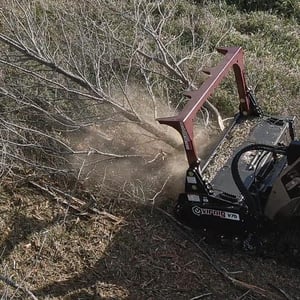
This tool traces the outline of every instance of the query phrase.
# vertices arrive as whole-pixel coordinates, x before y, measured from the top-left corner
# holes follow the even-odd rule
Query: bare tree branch
[[[140,157],[140,154],[119,152],[88,146],[79,150],[71,144],[66,133],[77,130],[82,130],[90,125],[104,126],[105,122],[127,122],[135,124],[141,129],[141,136],[162,141],[177,150],[179,142],[153,121],[160,113],[161,106],[174,111],[182,105],[181,91],[190,88],[194,89],[198,78],[197,72],[207,54],[204,50],[207,42],[204,37],[204,44],[198,44],[196,28],[197,15],[192,11],[183,18],[178,18],[176,1],[162,2],[158,1],[152,2],[144,0],[117,3],[109,0],[86,1],[80,5],[69,6],[64,2],[58,5],[54,2],[44,4],[32,1],[24,3],[18,0],[3,0],[6,4],[0,12],[3,22],[3,29],[0,34],[0,46],[3,51],[0,61],[7,82],[0,89],[0,113],[2,167],[1,171],[8,170],[10,164],[16,166],[14,159],[34,168],[57,171],[59,163],[65,164],[68,159],[65,155],[80,155],[92,153],[108,158],[123,158]],[[137,98],[148,97],[147,109],[151,108],[151,114],[145,116],[143,104],[131,96],[131,89],[134,84],[143,90],[138,94]],[[208,102],[208,110],[215,112],[222,126],[218,110]],[[42,162],[38,162],[43,156],[48,158]],[[175,21],[181,23],[179,27],[174,26]],[[188,37],[188,44],[181,41]],[[206,123],[209,118],[206,110]],[[109,142],[113,139],[103,139]],[[104,131],[103,136],[108,136]],[[60,168],[65,171],[65,166]]]

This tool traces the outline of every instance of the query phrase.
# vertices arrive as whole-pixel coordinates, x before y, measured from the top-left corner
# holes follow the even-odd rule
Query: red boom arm
[[[243,51],[241,47],[230,47],[228,48],[220,48],[216,50],[224,55],[225,55],[222,61],[216,66],[212,68],[207,72],[210,76],[202,85],[198,90],[189,91],[184,94],[190,98],[190,99],[181,112],[176,116],[157,119],[160,124],[164,124],[175,128],[182,136],[187,157],[189,165],[192,166],[197,163],[198,159],[193,139],[193,121],[197,113],[208,99],[222,80],[228,73],[231,67],[233,68],[237,85],[240,103],[240,112],[244,115],[248,115],[252,113],[244,75],[244,70]]]

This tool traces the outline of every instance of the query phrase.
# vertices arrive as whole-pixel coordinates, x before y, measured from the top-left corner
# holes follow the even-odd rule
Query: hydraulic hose
[[[233,179],[239,190],[244,198],[246,204],[248,208],[250,213],[254,216],[260,215],[261,211],[259,204],[257,203],[257,199],[253,196],[245,185],[240,175],[239,170],[238,164],[241,157],[244,153],[255,150],[260,150],[270,152],[277,154],[286,155],[287,146],[274,146],[262,144],[252,144],[247,146],[246,146],[237,152],[232,161],[231,167],[231,171]]]

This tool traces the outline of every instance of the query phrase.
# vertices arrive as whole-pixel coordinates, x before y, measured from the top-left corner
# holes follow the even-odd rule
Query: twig
[[[170,174],[164,182],[161,188],[161,189],[149,200],[153,202],[154,205],[155,200],[163,191],[171,176]]]
[[[164,160],[166,155],[168,155],[163,151],[161,150],[160,152],[156,154],[154,158],[146,162],[146,164],[150,164],[154,162],[161,157],[162,159],[163,160]]]
[[[293,297],[289,296],[284,290],[278,287],[271,283],[268,284],[279,292],[288,300],[293,300]]]
[[[212,293],[207,293],[197,296],[194,297],[189,300],[194,300],[201,299],[208,296],[212,295]]]
[[[97,149],[93,148],[89,149],[91,150],[74,151],[73,150],[71,154],[85,154],[89,155],[94,154],[99,154],[101,155],[110,157],[115,158],[139,158],[143,157],[142,155],[138,155],[122,154],[123,155],[111,153],[105,152],[103,152]]]
[[[0,280],[6,284],[18,290],[21,290],[24,294],[28,294],[32,299],[37,300],[39,299],[29,290],[25,287],[23,287],[16,283],[10,279],[0,274]]]
[[[241,296],[237,298],[237,300],[241,300],[247,295],[251,292],[251,290],[247,290],[246,292],[241,295]]]
[[[29,183],[43,191],[47,193],[51,196],[56,200],[79,212],[79,213],[84,214],[83,210],[86,209],[90,210],[93,213],[107,217],[115,222],[119,223],[123,220],[122,219],[109,213],[105,211],[101,211],[93,207],[89,207],[86,202],[80,199],[70,195],[52,186],[43,186],[35,182],[31,181],[29,181]],[[68,201],[61,196],[68,198],[74,202],[76,203],[74,204],[70,203],[70,201]],[[82,208],[77,206],[78,205],[82,206]],[[61,194],[62,196],[58,195],[57,193]]]
[[[191,228],[186,226],[179,221],[172,215],[170,214],[166,211],[165,210],[155,206],[152,208],[158,211],[166,216],[170,219],[180,227],[184,228],[183,229],[191,232],[192,230]]]

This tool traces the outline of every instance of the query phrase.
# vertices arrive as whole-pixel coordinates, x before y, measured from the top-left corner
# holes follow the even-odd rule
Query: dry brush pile
[[[151,161],[166,149],[175,149],[180,142],[173,134],[159,128],[154,119],[159,115],[174,113],[185,102],[180,93],[185,89],[192,88],[201,78],[200,73],[203,63],[210,61],[208,36],[200,36],[195,27],[200,18],[195,11],[195,5],[189,13],[181,4],[170,1],[165,3],[141,1],[137,2],[109,1],[86,1],[81,3],[48,1],[4,1],[2,9],[1,36],[1,99],[2,112],[1,123],[2,160],[1,169],[2,175],[32,176],[72,174],[79,178],[87,155],[97,155],[97,161],[114,159],[123,160],[137,157]],[[162,144],[151,151],[144,151],[148,146],[140,147],[139,144],[149,144],[153,141]],[[208,103],[208,109],[218,117],[219,123],[223,126],[219,112],[212,104]],[[93,135],[96,137],[91,145],[85,142]]]

